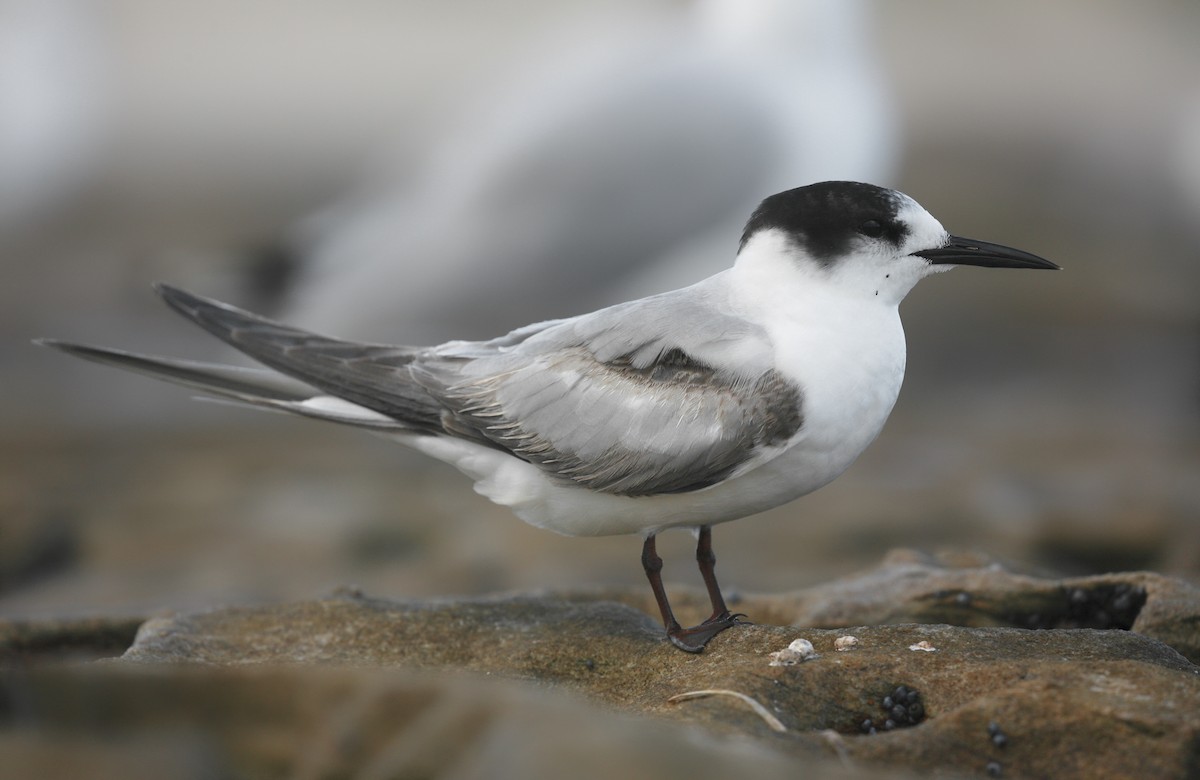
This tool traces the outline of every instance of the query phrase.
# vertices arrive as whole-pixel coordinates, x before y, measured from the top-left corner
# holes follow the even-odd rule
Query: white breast
[[[897,309],[890,307],[865,305],[860,307],[844,302],[829,309],[814,321],[817,312],[796,316],[798,323],[780,319],[767,327],[776,346],[776,364],[781,373],[801,387],[803,426],[786,446],[786,451],[743,477],[743,490],[769,495],[775,506],[821,487],[841,474],[879,434],[897,399],[903,378],[906,354],[904,336]]]

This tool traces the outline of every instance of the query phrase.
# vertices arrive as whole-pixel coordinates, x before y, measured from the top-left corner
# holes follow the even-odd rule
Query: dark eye
[[[871,219],[861,224],[858,228],[858,232],[866,236],[874,238],[882,236],[884,232],[884,226],[880,221]]]

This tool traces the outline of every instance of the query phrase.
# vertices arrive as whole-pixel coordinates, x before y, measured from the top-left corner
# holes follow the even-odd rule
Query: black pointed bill
[[[1045,269],[1061,269],[1058,265],[1031,253],[998,244],[950,235],[947,243],[937,248],[914,252],[913,254],[927,259],[932,264],[957,265],[969,265],[987,267]]]

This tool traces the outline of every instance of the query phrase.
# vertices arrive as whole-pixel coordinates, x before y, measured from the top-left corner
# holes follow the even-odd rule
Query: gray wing
[[[693,491],[718,483],[770,447],[790,439],[802,423],[800,390],[769,366],[769,341],[757,328],[712,306],[699,287],[614,307],[532,332],[521,342],[501,347],[487,357],[476,352],[486,345],[467,345],[422,356],[411,365],[412,374],[448,407],[442,423],[449,432],[501,447],[556,476],[602,492],[633,496]]]
[[[244,402],[373,428],[457,436],[512,453],[554,476],[598,491],[634,496],[692,491],[717,483],[794,434],[802,424],[800,390],[771,368],[771,346],[762,330],[722,310],[711,293],[720,283],[716,277],[691,288],[617,306],[580,317],[529,326],[489,342],[457,342],[430,349],[345,342],[289,327],[227,305],[162,285],[158,290],[169,305],[226,342],[299,383],[256,370],[147,357],[77,345],[51,344],[81,357],[111,363]],[[315,399],[308,386],[379,413],[379,420],[306,404]]]

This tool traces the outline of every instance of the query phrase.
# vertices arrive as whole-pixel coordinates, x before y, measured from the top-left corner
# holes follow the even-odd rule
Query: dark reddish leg
[[[712,615],[702,623],[683,630],[673,614],[661,579],[662,559],[656,554],[655,535],[646,537],[642,555],[643,566],[659,607],[669,640],[681,650],[696,653],[702,651],[707,642],[720,632],[738,623],[740,615],[729,613],[715,577],[715,556],[712,550],[710,526],[701,526],[699,534],[696,557],[713,609]]]
[[[642,557],[643,566],[660,610],[665,628],[669,636],[682,630],[672,611],[662,582],[661,573],[663,562],[656,552],[656,535],[649,535],[644,542]]]

